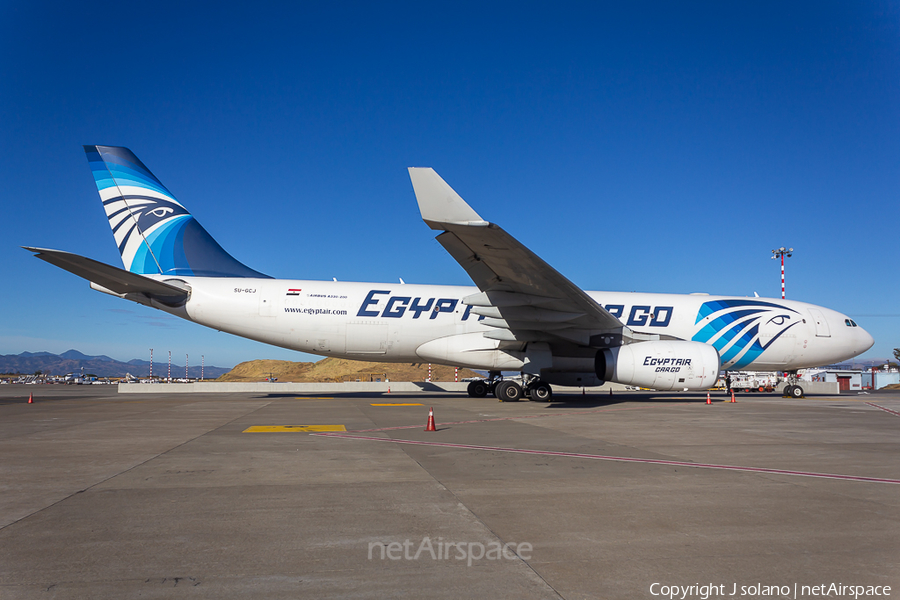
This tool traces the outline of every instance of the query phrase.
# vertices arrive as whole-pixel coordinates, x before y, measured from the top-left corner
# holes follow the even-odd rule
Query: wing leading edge
[[[633,337],[633,333],[587,294],[496,224],[485,221],[431,168],[410,168],[409,172],[423,220],[433,229],[445,231],[436,238],[448,252],[467,272],[481,292],[463,299],[464,304],[473,306],[472,312],[484,316],[483,323],[497,329],[484,335],[492,339],[523,342],[565,340],[588,346],[621,345],[622,336]]]

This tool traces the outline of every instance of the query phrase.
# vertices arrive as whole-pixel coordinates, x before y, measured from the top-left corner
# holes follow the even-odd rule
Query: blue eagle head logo
[[[157,230],[166,228],[166,223],[184,216],[190,216],[187,210],[174,199],[165,199],[154,196],[145,196],[130,195],[115,197],[105,202],[111,228],[119,244],[119,251],[123,251],[132,235],[146,235]]]
[[[797,311],[775,303],[758,300],[729,299],[706,302],[700,307],[695,324],[696,330],[691,340],[712,344],[719,352],[723,366],[735,369],[739,369],[751,363],[787,331],[804,321]]]
[[[189,215],[188,211],[178,203],[173,200],[171,201],[155,198],[142,197],[138,199],[132,199],[126,198],[139,227],[146,233],[161,223],[182,215]]]

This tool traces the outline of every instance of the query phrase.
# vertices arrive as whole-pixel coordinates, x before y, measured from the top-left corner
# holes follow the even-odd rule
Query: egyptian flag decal
[[[302,290],[300,289],[289,289],[286,295],[289,296],[298,296],[299,294]]]

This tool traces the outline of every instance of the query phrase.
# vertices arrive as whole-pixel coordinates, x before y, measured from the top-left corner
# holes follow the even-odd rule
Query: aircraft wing
[[[433,229],[445,231],[436,238],[466,271],[482,293],[464,298],[463,303],[473,306],[472,312],[486,317],[482,323],[496,327],[497,331],[487,333],[486,337],[511,341],[545,341],[561,338],[585,345],[618,345],[622,335],[631,336],[631,331],[582,290],[496,224],[486,222],[431,168],[410,168],[409,172],[423,220]]]
[[[30,247],[22,247],[35,253],[36,257],[85,279],[117,294],[141,293],[169,304],[172,304],[187,297],[188,291],[184,289],[137,274],[88,258],[63,251]]]

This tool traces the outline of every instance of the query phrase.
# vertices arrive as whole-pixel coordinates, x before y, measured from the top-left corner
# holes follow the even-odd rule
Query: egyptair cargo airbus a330
[[[225,251],[130,150],[121,147],[84,146],[125,269],[62,251],[28,247],[38,257],[88,280],[96,290],[130,300],[212,328],[273,345],[319,355],[384,362],[428,362],[487,370],[489,378],[469,384],[469,395],[480,397],[492,392],[501,400],[518,400],[523,394],[535,400],[550,400],[554,385],[594,386],[609,381],[661,390],[698,390],[713,387],[721,370],[755,370],[786,371],[838,362],[857,356],[873,345],[873,338],[847,316],[829,309],[797,301],[739,297],[583,291],[497,225],[484,220],[431,168],[408,169],[423,221],[442,233],[436,239],[472,278],[475,287],[273,279],[246,266]],[[501,379],[500,371],[520,371],[520,380]],[[793,384],[788,392],[800,397],[803,389]]]

